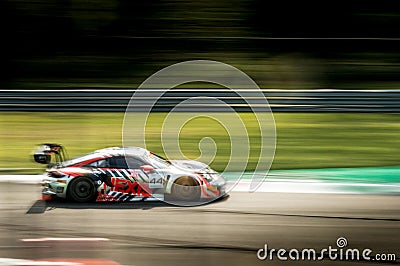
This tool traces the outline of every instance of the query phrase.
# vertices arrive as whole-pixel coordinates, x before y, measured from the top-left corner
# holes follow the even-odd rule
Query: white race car
[[[198,202],[204,199],[212,200],[221,197],[225,194],[226,184],[225,178],[205,164],[197,161],[189,160],[167,160],[143,148],[133,147],[124,148],[116,147],[102,149],[86,155],[81,156],[71,160],[65,160],[65,153],[61,144],[42,144],[34,154],[35,161],[39,163],[48,164],[43,183],[44,188],[42,194],[43,200],[51,200],[59,198],[80,202],[105,201],[120,201],[125,202],[142,200],[157,199],[183,202]]]

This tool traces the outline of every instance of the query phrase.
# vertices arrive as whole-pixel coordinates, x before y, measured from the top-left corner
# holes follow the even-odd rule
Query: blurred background
[[[6,0],[1,2],[2,64],[0,91],[0,167],[10,171],[16,168],[36,168],[29,158],[29,153],[35,144],[45,142],[61,142],[68,148],[72,157],[98,148],[121,145],[121,129],[124,110],[134,89],[150,75],[167,66],[186,60],[204,59],[220,61],[235,66],[253,78],[264,91],[274,112],[277,129],[277,150],[272,169],[341,167],[398,165],[400,142],[399,133],[400,89],[400,15],[397,1],[354,1],[351,5],[346,1],[301,2],[252,0],[184,1],[160,0],[139,1],[121,0]],[[208,84],[189,84],[180,96],[191,95],[192,88],[203,88],[207,93]],[[223,150],[214,166],[218,171],[224,167],[220,163],[229,151]],[[156,136],[150,146],[157,153],[163,153]],[[189,143],[200,137],[188,134],[182,142]],[[159,108],[160,115],[170,107],[170,102]],[[154,132],[161,126],[155,123]],[[250,161],[249,171],[255,165]]]
[[[268,248],[315,248],[319,250],[335,245],[337,237],[347,237],[350,248],[368,248],[376,252],[399,254],[400,132],[400,9],[398,0],[332,1],[238,0],[1,0],[0,5],[1,46],[0,51],[0,183],[0,252],[0,257],[33,259],[54,258],[108,258],[124,265],[232,265],[267,264],[256,259],[256,251],[268,244]],[[32,162],[31,152],[36,144],[50,142],[64,144],[71,158],[106,147],[122,145],[122,129],[125,109],[134,90],[150,75],[174,63],[199,59],[222,61],[245,72],[259,85],[270,104],[275,119],[277,140],[275,157],[267,179],[256,193],[248,193],[249,179],[244,178],[225,200],[194,208],[173,207],[161,202],[140,202],[116,204],[79,204],[41,201],[39,181],[45,167]],[[260,133],[254,116],[234,94],[208,83],[185,84],[159,101],[146,128],[148,149],[164,156],[160,133],[164,117],[173,106],[188,97],[203,96],[219,97],[240,113],[250,136],[250,156],[246,171],[253,171],[259,158]],[[223,126],[203,117],[186,124],[181,131],[180,148],[190,159],[199,157],[198,142],[205,137],[212,137],[219,148],[211,167],[222,172],[230,156],[229,136]],[[100,238],[108,241],[71,242],[69,238]],[[331,261],[325,256],[324,265],[338,265],[338,260]],[[311,260],[298,260],[295,265],[311,265]],[[278,259],[266,262],[272,265],[282,265]],[[227,178],[237,179],[239,175],[233,171]],[[0,264],[11,265],[10,260],[0,260]]]
[[[115,0],[93,0],[89,1],[71,0],[60,1],[50,0],[2,0],[1,17],[4,88],[57,88],[61,86],[77,87],[82,86],[104,86],[112,87],[138,85],[148,76],[161,68],[183,60],[202,59],[220,60],[238,67],[253,77],[262,88],[287,89],[327,88],[360,89],[396,89],[399,83],[399,65],[398,40],[400,23],[399,8],[396,1],[356,1],[351,5],[346,1],[326,1],[319,3],[304,1],[297,3],[286,1],[240,0],[232,1],[223,0],[183,1],[157,0],[143,1]]]

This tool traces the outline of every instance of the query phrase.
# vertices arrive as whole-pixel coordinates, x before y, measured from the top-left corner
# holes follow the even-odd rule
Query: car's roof
[[[142,157],[147,156],[151,153],[149,151],[143,148],[137,147],[111,147],[107,148],[101,149],[95,151],[94,153],[95,153],[103,155],[109,155],[113,156],[124,155],[128,155]]]
[[[74,164],[93,159],[98,158],[104,158],[116,156],[123,156],[128,155],[126,156],[142,157],[140,158],[146,157],[150,155],[149,151],[143,148],[137,147],[108,147],[110,148],[105,148],[97,150],[91,153],[74,158],[63,162],[64,165],[74,165]]]

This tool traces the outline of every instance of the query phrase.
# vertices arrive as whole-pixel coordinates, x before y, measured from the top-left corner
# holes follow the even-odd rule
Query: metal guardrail
[[[327,89],[303,90],[279,90],[265,89],[263,92],[273,111],[288,112],[300,111],[305,112],[400,112],[400,90],[349,90]],[[117,89],[95,88],[89,89],[85,88],[67,89],[62,88],[58,89],[38,90],[0,90],[0,111],[61,111],[65,112],[72,111],[125,111],[131,97],[135,90],[128,88]],[[205,96],[218,98],[233,108],[238,111],[250,111],[243,100],[235,93],[228,89],[177,89],[167,92],[154,106],[153,111],[169,111],[182,101],[191,97]],[[185,111],[216,111],[221,110],[219,105],[203,106],[187,105]],[[138,99],[143,107],[148,106],[155,99],[149,96]],[[263,99],[255,99],[255,103],[264,104]]]

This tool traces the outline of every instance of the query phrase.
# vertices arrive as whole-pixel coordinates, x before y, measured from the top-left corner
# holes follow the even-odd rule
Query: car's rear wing
[[[52,163],[52,161],[55,163],[60,163],[68,159],[67,153],[66,152],[63,146],[59,144],[45,143],[46,144],[41,144],[36,148],[38,149],[34,150],[33,155],[35,162],[43,164],[48,164]]]

